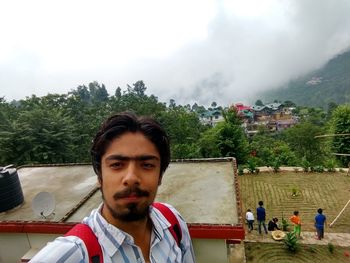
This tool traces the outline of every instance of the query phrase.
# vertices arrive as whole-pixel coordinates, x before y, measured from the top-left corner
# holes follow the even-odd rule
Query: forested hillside
[[[277,89],[271,90],[261,95],[264,101],[272,101],[276,99],[281,101],[290,100],[294,102],[298,105],[309,106],[315,107],[316,106],[327,108],[327,105],[332,102],[339,104],[350,103],[350,50],[332,59],[324,66],[320,69],[310,73],[297,79],[294,79],[284,86]]]

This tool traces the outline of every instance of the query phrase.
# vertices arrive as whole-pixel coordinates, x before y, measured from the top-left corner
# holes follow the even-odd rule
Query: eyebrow
[[[155,160],[159,160],[159,158],[157,156],[153,155],[141,155],[133,157],[121,155],[115,154],[111,155],[110,155],[104,160],[108,161],[119,160],[124,161],[128,161],[133,160],[138,161]]]

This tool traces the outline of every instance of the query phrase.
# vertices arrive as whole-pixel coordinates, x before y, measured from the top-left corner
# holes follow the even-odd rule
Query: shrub
[[[322,173],[324,172],[324,167],[322,166],[315,166],[314,169],[315,172]]]
[[[280,169],[280,160],[277,158],[275,158],[272,162],[272,167],[274,172],[277,173]]]
[[[289,225],[287,220],[282,216],[282,221],[281,219],[282,223],[282,230],[284,231],[288,231],[288,227]]]
[[[256,164],[256,162],[254,158],[250,158],[247,163],[247,168],[250,173],[252,173],[256,172],[256,167],[257,169]]]
[[[287,248],[290,252],[296,253],[299,247],[298,239],[297,239],[296,235],[292,232],[288,232],[285,237],[283,241]]]
[[[334,245],[332,243],[328,243],[327,247],[328,245],[328,250],[332,255],[334,253],[334,249],[335,249]]]
[[[310,163],[304,158],[303,157],[301,164],[302,167],[304,172],[309,172]]]
[[[244,173],[244,166],[238,166],[238,175],[243,175]]]
[[[330,159],[325,162],[325,167],[328,172],[335,172],[336,162],[334,159]]]
[[[298,192],[298,188],[295,186],[291,189],[292,195],[293,197],[297,196]]]

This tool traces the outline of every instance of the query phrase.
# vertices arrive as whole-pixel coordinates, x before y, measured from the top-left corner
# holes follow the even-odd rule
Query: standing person
[[[249,233],[253,230],[254,216],[252,212],[251,213],[251,209],[247,209],[246,215],[246,219],[248,224],[248,231]]]
[[[265,233],[267,234],[268,233],[265,222],[266,218],[266,212],[264,207],[263,206],[263,201],[259,201],[258,203],[259,207],[258,206],[256,210],[257,212],[258,229],[260,235],[261,233],[261,225],[263,225]]]
[[[293,215],[290,219],[291,221],[294,225],[294,229],[293,231],[295,235],[299,238],[301,238],[301,219],[299,215],[299,211],[294,211]]]
[[[317,211],[318,213],[315,217],[315,224],[317,235],[317,239],[320,240],[323,238],[324,238],[324,228],[326,220],[326,216],[324,214],[323,216],[323,211],[320,207]]]
[[[275,217],[273,218],[268,223],[268,231],[271,231],[280,230],[280,229],[277,224],[278,220],[279,219]]]
[[[183,262],[190,263],[195,262],[193,249],[188,229],[186,223],[174,207],[167,204],[162,204],[178,223],[177,233],[181,240],[176,240],[170,220],[169,213],[164,213],[153,203],[164,173],[170,161],[170,155],[169,138],[159,123],[150,118],[137,116],[131,113],[121,113],[112,116],[106,120],[94,138],[91,149],[92,162],[101,190],[103,202],[99,207],[91,212],[90,216],[83,219],[83,224],[87,225],[97,239],[102,252],[103,262]],[[41,250],[30,262],[36,263],[43,262],[88,263],[94,259],[89,253],[88,245],[77,234],[63,237],[59,237]]]

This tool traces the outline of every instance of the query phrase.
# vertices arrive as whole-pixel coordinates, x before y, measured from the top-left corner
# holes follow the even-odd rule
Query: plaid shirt
[[[98,209],[93,210],[89,217],[84,218],[83,223],[88,224],[96,235],[102,248],[104,261],[106,263],[118,262],[131,263],[141,263],[145,262],[158,263],[172,262],[177,263],[183,262],[188,263],[195,262],[193,248],[186,223],[178,212],[172,206],[167,205],[176,215],[181,227],[182,233],[182,239],[179,247],[169,230],[170,224],[157,208],[150,207],[150,218],[153,224],[153,227],[151,235],[150,258],[145,261],[141,249],[134,244],[133,237],[110,224],[103,218],[100,212],[102,207],[102,203]],[[80,238],[73,236],[59,237],[46,245],[30,262],[35,263],[40,263],[44,262],[49,263],[57,262],[74,263],[88,263],[89,259],[87,251],[83,242]]]

